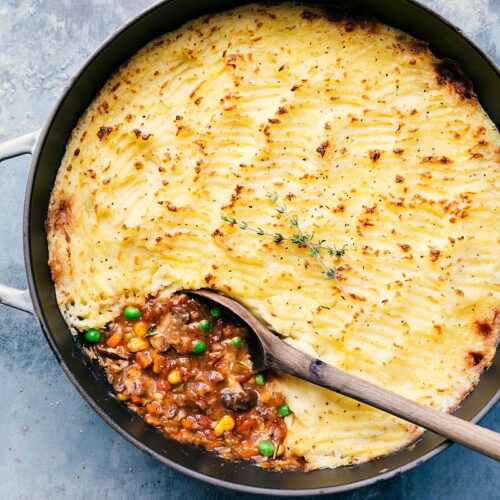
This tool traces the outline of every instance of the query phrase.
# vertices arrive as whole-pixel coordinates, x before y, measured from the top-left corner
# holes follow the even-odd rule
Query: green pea
[[[273,455],[275,449],[274,445],[271,441],[267,440],[263,440],[258,443],[258,447],[259,451],[263,456],[270,457]]]
[[[255,376],[255,380],[257,385],[261,386],[265,385],[266,381],[266,377],[264,373],[260,373]]]
[[[211,321],[204,319],[200,321],[198,325],[200,329],[201,330],[205,332],[209,331],[212,327]]]
[[[194,340],[192,344],[191,353],[198,355],[200,355],[204,353],[206,349],[206,345],[204,341],[202,340],[196,339],[198,340]]]
[[[89,328],[85,333],[85,337],[88,342],[95,343],[99,342],[101,338],[101,334],[100,334],[99,330],[98,330],[94,328]]]
[[[133,321],[137,319],[141,316],[141,311],[139,308],[132,306],[126,306],[123,312],[124,318],[130,321]]]
[[[241,337],[237,336],[231,339],[231,343],[233,347],[240,348],[242,345],[242,341]]]
[[[292,411],[289,406],[285,401],[283,404],[278,407],[278,412],[281,416],[286,417],[290,415],[291,415]]]
[[[211,311],[211,316],[216,319],[220,318],[222,315],[222,311],[220,308],[216,307],[212,307],[210,313]]]

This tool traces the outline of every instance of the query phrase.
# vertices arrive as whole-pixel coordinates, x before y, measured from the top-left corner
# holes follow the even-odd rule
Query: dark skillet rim
[[[215,478],[185,467],[154,451],[113,421],[87,392],[75,377],[61,356],[57,346],[54,341],[46,318],[40,305],[39,296],[32,269],[32,257],[30,239],[31,200],[36,169],[42,151],[46,141],[47,135],[54,118],[74,84],[94,61],[117,36],[125,32],[129,27],[138,22],[145,16],[174,0],[165,0],[157,2],[143,10],[121,26],[105,39],[87,59],[63,91],[42,127],[32,158],[25,193],[23,223],[23,250],[28,284],[36,318],[57,360],[68,378],[91,408],[115,431],[142,451],[162,463],[193,478],[206,482],[215,486],[248,493],[281,496],[297,496],[320,495],[344,492],[368,486],[401,474],[427,461],[449,447],[452,443],[446,440],[422,456],[405,465],[363,480],[336,486],[321,488],[287,489],[283,490],[254,486],[248,486]],[[441,21],[463,38],[494,71],[500,79],[500,69],[492,59],[472,40],[457,27],[442,16],[416,0],[401,0],[407,4],[411,4]],[[476,423],[500,400],[500,389],[470,421]]]

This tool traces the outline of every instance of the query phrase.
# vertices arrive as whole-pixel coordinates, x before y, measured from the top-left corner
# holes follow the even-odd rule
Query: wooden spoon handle
[[[455,442],[459,443],[500,461],[500,434],[453,416],[425,406],[351,375],[299,351],[280,340],[278,349],[277,343],[272,342],[273,346],[268,346],[270,357],[268,361],[274,369],[281,370],[317,385],[327,388],[397,416],[434,432]]]

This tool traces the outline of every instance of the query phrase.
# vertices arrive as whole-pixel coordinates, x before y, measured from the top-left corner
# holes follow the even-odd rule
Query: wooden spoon
[[[500,434],[453,416],[420,404],[375,385],[327,364],[320,360],[302,352],[287,344],[271,331],[243,306],[235,300],[216,292],[208,290],[188,290],[187,293],[209,299],[228,308],[254,331],[259,342],[251,352],[254,369],[260,371],[267,369],[279,370],[360,401],[430,430],[450,440],[461,444],[500,461]]]

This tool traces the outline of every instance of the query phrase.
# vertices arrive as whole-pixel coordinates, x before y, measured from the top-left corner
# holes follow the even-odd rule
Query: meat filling
[[[292,413],[283,396],[273,388],[272,374],[254,373],[248,349],[249,330],[244,326],[239,325],[229,312],[208,305],[185,294],[176,294],[167,299],[149,299],[141,309],[131,306],[125,308],[124,315],[102,330],[95,347],[96,354],[120,400],[167,436],[182,442],[197,444],[231,459],[253,459],[263,466],[275,469],[303,467],[303,461],[288,451],[284,445],[287,429],[285,418]]]

